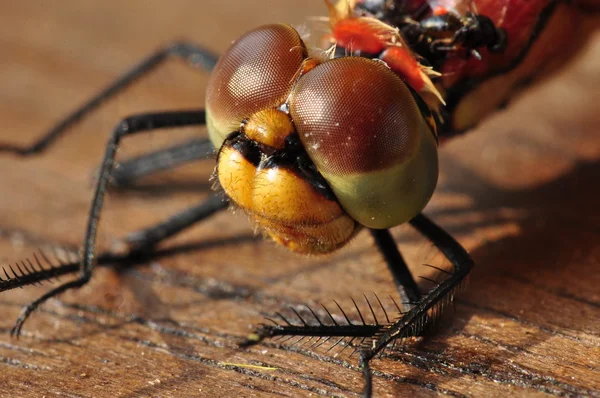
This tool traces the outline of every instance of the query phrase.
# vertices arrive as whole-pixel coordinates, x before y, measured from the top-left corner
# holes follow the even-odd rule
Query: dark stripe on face
[[[286,138],[286,145],[284,149],[275,151],[271,148],[264,148],[256,142],[249,139],[245,134],[235,132],[229,135],[223,145],[233,148],[244,157],[247,161],[255,166],[258,170],[276,168],[284,168],[293,173],[307,182],[327,200],[337,201],[337,199],[326,181],[317,169],[305,151],[299,139],[297,133]]]
[[[252,164],[256,167],[258,167],[261,161],[262,157],[262,153],[257,143],[253,141],[248,139],[245,135],[238,133],[231,133],[228,137],[223,144],[223,147],[227,146],[233,148],[243,156],[248,162]]]
[[[281,154],[276,154],[267,158],[259,164],[259,169],[284,168],[306,181],[327,200],[337,201],[336,197],[326,181],[316,168],[306,153],[293,156],[286,155],[284,156],[277,156]]]

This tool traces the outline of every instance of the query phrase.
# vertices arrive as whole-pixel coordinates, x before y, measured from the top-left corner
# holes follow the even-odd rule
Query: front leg
[[[208,159],[214,156],[215,152],[213,145],[207,137],[202,139],[192,139],[180,144],[171,147],[146,154],[120,162],[118,166],[114,168],[112,175],[111,183],[118,187],[122,187],[130,185],[135,181],[145,176],[153,174],[158,172],[172,169],[191,162]]]
[[[114,130],[107,144],[92,202],[85,234],[82,259],[79,269],[79,278],[63,284],[53,289],[23,308],[20,315],[11,331],[11,335],[18,337],[25,321],[37,307],[49,299],[71,289],[83,287],[91,278],[95,262],[95,250],[97,230],[104,202],[104,198],[114,165],[115,158],[120,142],[123,137],[150,130],[199,125],[205,124],[205,112],[200,110],[178,111],[158,113],[142,114],[129,117],[121,121]]]
[[[374,229],[369,229],[379,250],[385,258],[387,266],[393,277],[400,296],[401,302],[404,306],[411,306],[416,304],[421,298],[421,294],[417,284],[414,279],[391,234],[389,229],[378,230]]]
[[[145,261],[147,252],[154,250],[158,243],[206,219],[229,206],[228,200],[217,195],[211,195],[200,203],[184,210],[155,225],[129,234],[124,240],[129,245],[129,249],[126,253],[103,252],[96,257],[96,266],[103,266],[120,267],[132,265]],[[44,251],[40,250],[31,257],[0,268],[0,293],[10,290],[36,284],[40,285],[44,282],[55,280],[62,276],[78,273],[81,259],[77,258],[66,261],[55,253],[53,261]],[[161,255],[160,251],[156,251],[152,254]]]
[[[371,359],[387,347],[390,342],[396,339],[419,335],[432,320],[441,313],[445,306],[452,302],[456,291],[472,269],[474,262],[466,250],[449,234],[423,214],[420,214],[410,221],[411,226],[433,243],[452,264],[455,272],[450,273],[448,278],[439,284],[418,302],[414,307],[395,322],[380,329],[368,345],[364,344],[360,353],[360,362],[365,379],[365,388],[364,393],[365,397],[370,397],[372,393],[372,376],[369,364]]]
[[[106,101],[110,99],[150,72],[170,58],[173,57],[185,60],[192,67],[211,72],[217,62],[218,57],[209,51],[186,42],[176,42],[151,54],[114,81],[104,89],[65,117],[41,136],[38,140],[30,145],[23,147],[7,143],[0,142],[0,153],[9,153],[19,156],[28,156],[40,154],[47,149],[70,128]]]

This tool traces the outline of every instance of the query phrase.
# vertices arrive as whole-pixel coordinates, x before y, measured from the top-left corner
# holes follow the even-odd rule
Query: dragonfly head
[[[430,199],[437,181],[437,146],[435,138],[421,112],[410,89],[382,62],[359,57],[346,57],[319,62],[308,57],[308,52],[298,33],[288,25],[267,25],[251,31],[235,42],[218,62],[208,84],[206,109],[209,135],[219,152],[216,171],[219,182],[225,193],[276,241],[297,252],[314,254],[331,252],[348,242],[362,226],[373,228],[388,228],[405,222],[420,212]]]

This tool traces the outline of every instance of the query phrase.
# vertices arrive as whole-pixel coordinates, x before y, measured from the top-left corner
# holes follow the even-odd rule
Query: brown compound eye
[[[306,49],[299,35],[291,26],[280,24],[263,26],[249,32],[236,41],[219,60],[208,83],[206,104],[207,124],[210,138],[215,147],[219,148],[227,135],[233,131],[237,131],[242,121],[260,110],[276,107],[285,102],[294,83],[306,54]]]
[[[421,113],[413,95],[403,82],[383,63],[359,57],[345,57],[320,64],[300,78],[290,97],[290,112],[301,140],[307,152],[319,171],[328,182],[339,201],[348,214],[361,224],[373,228],[386,228],[401,224],[418,214],[428,202],[437,182],[437,146],[434,136]]]

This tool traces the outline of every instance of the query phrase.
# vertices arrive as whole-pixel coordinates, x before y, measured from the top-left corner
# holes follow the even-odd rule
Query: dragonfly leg
[[[154,226],[143,229],[127,235],[126,241],[129,245],[132,252],[149,251],[160,242],[209,217],[221,210],[227,208],[229,203],[218,195],[213,194],[199,204],[184,210],[170,217],[166,220]]]
[[[104,102],[117,94],[170,58],[174,57],[186,60],[192,66],[208,71],[212,70],[217,61],[218,57],[207,50],[197,47],[191,43],[179,42],[159,50],[147,57],[82,105],[77,108],[45,133],[33,144],[23,147],[6,143],[0,143],[0,153],[6,152],[19,156],[27,156],[42,153],[71,127]]]
[[[215,153],[214,148],[208,138],[192,139],[180,144],[136,157],[121,162],[114,169],[112,173],[112,185],[123,187],[129,185],[141,177],[161,171],[168,170],[187,163],[211,158]]]
[[[78,278],[72,281],[63,284],[53,289],[23,308],[20,315],[11,331],[11,335],[18,337],[25,321],[36,308],[47,300],[73,288],[79,288],[85,285],[91,278],[95,262],[95,250],[97,230],[104,202],[105,195],[110,177],[114,167],[115,158],[120,142],[123,137],[151,130],[200,125],[205,124],[205,112],[198,110],[178,111],[141,114],[128,117],[119,122],[108,141],[101,166],[99,178],[97,182],[88,219],[83,248],[83,254]]]
[[[362,369],[365,385],[363,392],[363,396],[366,398],[372,398],[372,372],[370,366],[370,358],[366,357],[364,352],[361,352],[359,358],[359,367]]]
[[[215,195],[211,195],[196,206],[183,210],[157,225],[134,232],[128,235],[125,240],[130,246],[128,251],[124,253],[106,252],[97,255],[95,266],[127,267],[146,262],[149,254],[158,257],[168,252],[151,251],[159,242],[180,232],[191,226],[208,218],[228,206],[228,201]],[[10,266],[0,268],[0,293],[33,284],[40,284],[46,281],[57,280],[61,276],[78,273],[80,266],[79,257],[66,261],[55,257],[52,261],[41,249],[38,254],[34,253],[32,258],[17,262]]]
[[[388,268],[392,274],[401,299],[401,304],[409,308],[417,303],[421,299],[421,294],[417,284],[414,279],[407,265],[398,248],[396,243],[388,229],[369,229],[372,235],[378,248],[385,258]]]
[[[365,379],[365,387],[364,392],[365,396],[370,396],[372,391],[372,376],[369,365],[369,361],[380,352],[393,340],[405,337],[419,335],[431,320],[430,314],[439,313],[445,305],[452,301],[455,291],[468,275],[474,264],[472,259],[466,250],[449,234],[423,214],[419,214],[410,221],[411,226],[433,243],[452,264],[454,271],[444,280],[423,297],[414,307],[395,322],[382,328],[371,345],[362,347],[360,354],[360,361]]]

